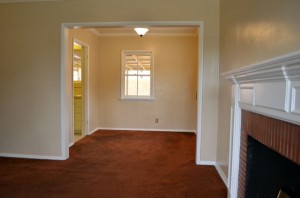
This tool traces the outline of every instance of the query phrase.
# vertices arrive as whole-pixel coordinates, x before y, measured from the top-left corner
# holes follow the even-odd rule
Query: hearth
[[[287,194],[291,197],[300,198],[300,166],[264,145],[250,136],[248,136],[247,152],[246,175],[246,184],[245,197],[248,198],[258,197],[265,198],[274,198],[278,196],[280,190],[284,191]]]

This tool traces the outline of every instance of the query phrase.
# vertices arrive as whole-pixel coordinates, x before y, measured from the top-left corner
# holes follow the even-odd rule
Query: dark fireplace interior
[[[250,136],[248,136],[246,167],[246,179],[245,198],[276,198],[280,190],[282,190],[287,193],[290,197],[294,198],[300,198],[300,166],[267,147],[261,143]]]

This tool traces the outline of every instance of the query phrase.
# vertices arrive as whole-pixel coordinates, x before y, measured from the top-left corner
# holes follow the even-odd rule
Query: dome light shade
[[[144,28],[138,27],[136,28],[134,28],[134,29],[138,35],[142,37],[143,36],[150,30],[148,28]]]

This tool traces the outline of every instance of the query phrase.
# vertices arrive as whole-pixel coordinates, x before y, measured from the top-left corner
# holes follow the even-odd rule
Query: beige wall
[[[119,128],[152,129],[191,130],[195,131],[196,127],[196,119],[197,103],[196,98],[197,88],[198,46],[198,40],[197,36],[190,37],[160,36],[145,36],[141,39],[137,34],[136,36],[120,37],[100,37],[100,50],[98,54],[100,57],[100,69],[98,77],[100,86],[99,115],[99,126],[102,128]],[[154,55],[154,95],[155,99],[152,101],[128,101],[120,100],[120,88],[121,82],[120,78],[121,64],[121,50],[152,50]],[[155,118],[159,118],[159,123],[154,123]]]
[[[272,1],[256,1],[222,0],[220,6],[220,73],[268,59],[277,56],[298,50],[300,50],[300,42],[299,38],[300,32],[300,14],[299,10],[300,6],[300,1],[287,0],[287,1],[276,0]],[[231,89],[227,82],[220,78],[219,105],[219,120],[217,161],[226,175],[228,175],[227,171],[228,167],[229,134],[230,120],[230,107]]]
[[[28,3],[0,4],[0,11],[1,15],[0,20],[1,57],[0,61],[1,69],[0,87],[1,95],[0,101],[1,108],[0,127],[1,125],[0,153],[15,153],[24,154],[58,156],[62,156],[61,139],[61,36],[61,24],[71,22],[103,22],[136,21],[203,21],[205,26],[204,33],[204,76],[203,109],[202,143],[201,160],[214,161],[216,157],[217,119],[218,102],[219,32],[219,0],[192,0],[188,1],[174,0],[163,1],[157,0],[148,1],[132,0],[127,1],[117,0],[106,1],[102,0],[71,0],[73,1]]]
[[[88,87],[88,95],[85,96],[85,99],[88,100],[88,108],[87,110],[89,122],[88,123],[88,128],[85,129],[87,134],[88,133],[98,128],[98,121],[99,113],[97,108],[99,103],[99,75],[98,77],[99,71],[99,62],[100,58],[99,53],[100,47],[99,49],[98,40],[99,40],[98,36],[93,33],[87,29],[76,29],[78,30],[70,29],[68,35],[68,69],[71,73],[72,69],[72,50],[73,50],[72,46],[74,39],[79,41],[88,46],[89,51],[88,58],[88,68],[86,68],[86,72],[88,72],[88,79],[85,86]],[[69,143],[73,142],[73,131],[71,128],[69,131]],[[73,109],[71,106],[69,108]]]
[[[60,29],[59,22],[43,13],[43,9],[34,8],[29,4],[0,4],[0,11],[1,15],[0,20],[1,27],[0,36],[1,45],[0,52],[1,56],[0,61],[1,72],[0,73],[0,90],[1,94],[0,101],[0,127],[0,153],[22,154],[52,156],[59,156],[61,147],[60,118]]]

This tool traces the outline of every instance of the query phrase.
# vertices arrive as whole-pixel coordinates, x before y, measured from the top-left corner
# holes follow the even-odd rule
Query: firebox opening
[[[286,158],[282,156],[278,153],[270,149],[256,140],[250,136],[248,136],[247,152],[246,169],[246,181],[245,198],[252,198],[254,197],[259,198],[276,198],[280,190],[282,190],[288,194],[291,198],[300,198],[300,166]]]

